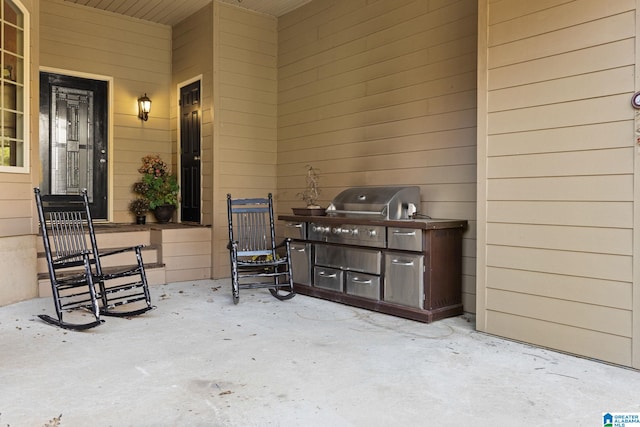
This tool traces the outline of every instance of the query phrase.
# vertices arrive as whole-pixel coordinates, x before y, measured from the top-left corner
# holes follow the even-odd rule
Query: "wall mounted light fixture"
[[[138,115],[141,120],[146,121],[148,120],[148,115],[150,111],[151,107],[151,100],[148,98],[146,92],[145,95],[142,97],[138,99],[138,109],[139,113]]]

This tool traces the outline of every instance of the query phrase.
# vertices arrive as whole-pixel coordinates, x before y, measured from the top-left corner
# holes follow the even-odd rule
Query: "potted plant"
[[[306,202],[306,208],[292,208],[295,215],[325,215],[325,210],[317,204],[317,200],[321,191],[319,187],[319,182],[320,176],[317,170],[310,165],[306,165],[307,170],[306,179],[306,189],[296,195]]]
[[[138,170],[142,175],[142,179],[138,183],[134,184],[134,192],[138,193],[149,202],[149,209],[153,212],[155,217],[158,222],[163,223],[169,222],[178,203],[178,195],[179,187],[176,176],[172,174],[168,165],[161,159],[159,155],[147,155],[142,158],[142,165]]]
[[[146,214],[149,210],[149,202],[147,199],[140,197],[134,199],[130,202],[129,209],[136,217],[136,224],[146,224]]]

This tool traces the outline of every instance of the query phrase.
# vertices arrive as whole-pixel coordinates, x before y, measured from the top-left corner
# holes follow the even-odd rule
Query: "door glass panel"
[[[52,128],[51,133],[52,137],[50,158],[51,162],[50,176],[51,180],[51,194],[79,194],[83,188],[87,188],[90,201],[93,197],[93,166],[94,148],[91,118],[93,114],[93,92],[84,90],[55,86],[52,86],[51,124]]]

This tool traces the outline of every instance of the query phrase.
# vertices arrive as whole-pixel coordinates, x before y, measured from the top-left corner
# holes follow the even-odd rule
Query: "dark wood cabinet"
[[[327,217],[292,216],[279,216],[284,226],[284,234],[306,248],[305,256],[293,257],[294,280],[298,277],[310,278],[303,283],[295,282],[295,289],[298,293],[423,322],[429,322],[463,313],[462,296],[462,234],[468,222],[459,220],[430,220],[374,221]],[[386,234],[383,247],[371,247],[337,243],[320,238],[309,230],[317,228],[331,229],[345,224],[357,224],[363,227],[383,226]],[[343,259],[351,259],[353,263]]]

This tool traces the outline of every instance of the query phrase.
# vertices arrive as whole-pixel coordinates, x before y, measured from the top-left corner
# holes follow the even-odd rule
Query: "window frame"
[[[22,147],[22,155],[23,161],[21,166],[8,166],[0,165],[0,173],[17,173],[26,174],[30,172],[30,158],[31,154],[30,143],[31,128],[30,99],[31,73],[30,50],[30,16],[29,12],[21,2],[20,0],[0,0],[0,7],[3,7],[5,2],[9,2],[22,14],[23,22],[23,38],[22,42],[23,60],[23,76],[22,107],[23,120],[22,127],[23,131],[22,138],[23,142]],[[2,109],[0,105],[0,113],[2,113]],[[16,102],[17,106],[20,103]]]

